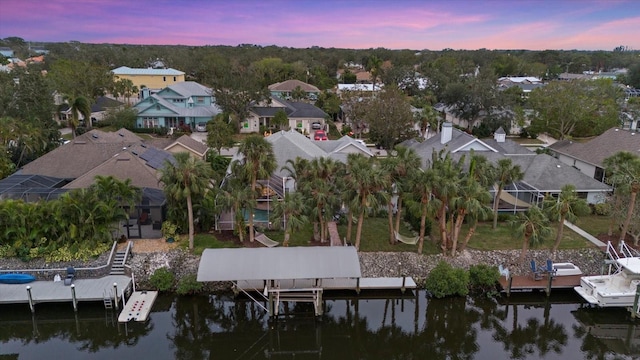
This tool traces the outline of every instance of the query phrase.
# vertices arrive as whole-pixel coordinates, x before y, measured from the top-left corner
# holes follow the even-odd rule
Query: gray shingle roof
[[[268,88],[271,91],[292,91],[298,87],[300,87],[303,91],[308,92],[320,92],[320,90],[316,87],[296,79],[288,80],[281,82],[269,85]]]
[[[126,147],[142,142],[141,138],[126,129],[121,129],[116,132],[105,132],[94,129],[86,133],[77,137],[70,142],[55,149],[24,166],[21,170],[21,174],[31,174],[49,176],[59,178],[76,178],[81,176],[95,167],[106,161]]]
[[[580,143],[569,140],[565,140],[557,142],[549,146],[552,151],[569,156],[578,160],[602,167],[605,159],[620,151],[626,151],[640,156],[640,135],[632,131],[623,130],[619,128],[611,128],[600,135],[585,143]]]
[[[520,166],[524,174],[523,182],[542,192],[558,192],[565,184],[574,184],[579,191],[609,191],[610,187],[584,174],[577,169],[564,164],[554,157],[544,154],[537,154],[508,139],[504,142],[498,142],[493,139],[475,140],[480,144],[485,144],[498,151],[475,151],[476,154],[484,156],[491,162],[495,164],[501,159],[506,158],[512,159],[513,163]],[[437,151],[444,149],[451,151],[457,149],[475,139],[474,137],[454,128],[452,132],[452,140],[447,144],[441,144],[439,135],[420,143],[413,141],[402,142],[402,145],[415,149],[418,154],[423,160],[423,166],[427,166],[427,161],[430,161],[433,149]],[[459,159],[464,155],[468,164],[469,151],[459,151],[452,154],[454,159]]]
[[[183,135],[172,143],[163,149],[167,150],[179,144],[184,147],[189,149],[198,155],[203,156],[208,150],[208,146],[199,141],[196,140],[187,135]]]
[[[112,176],[120,180],[131,179],[131,185],[142,188],[152,188],[161,189],[161,185],[158,182],[158,174],[155,169],[147,165],[147,161],[138,156],[134,155],[131,151],[125,149],[101,164],[87,172],[70,183],[63,188],[86,188],[93,184],[97,175],[106,176]]]
[[[305,136],[294,130],[287,131],[281,131],[271,135],[266,138],[272,145],[278,166],[274,174],[281,176],[289,176],[289,172],[281,170],[286,164],[287,160],[291,160],[297,157],[309,160],[321,157],[326,157],[326,152],[319,148],[314,141],[312,141]]]

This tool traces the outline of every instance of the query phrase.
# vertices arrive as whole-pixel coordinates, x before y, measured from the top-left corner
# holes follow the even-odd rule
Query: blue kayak
[[[6,273],[8,274],[4,274],[0,275],[0,283],[7,284],[22,284],[29,283],[36,280],[36,279],[33,275],[22,273]]]

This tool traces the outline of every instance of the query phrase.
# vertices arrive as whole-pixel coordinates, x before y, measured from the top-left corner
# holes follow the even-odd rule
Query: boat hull
[[[24,284],[32,282],[36,280],[36,279],[33,275],[27,274],[15,273],[12,273],[8,274],[4,274],[0,275],[0,283],[7,284]]]
[[[588,302],[599,307],[625,307],[632,306],[634,303],[637,289],[640,284],[640,279],[635,274],[632,278],[622,272],[614,275],[586,276],[581,278],[580,286],[574,288],[575,291]]]

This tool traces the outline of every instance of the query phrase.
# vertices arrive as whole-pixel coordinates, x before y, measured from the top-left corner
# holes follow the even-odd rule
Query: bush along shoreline
[[[530,275],[529,263],[533,260],[543,265],[549,257],[549,250],[530,250],[522,264],[515,264],[520,254],[520,250],[507,250],[483,251],[468,249],[453,258],[441,255],[422,255],[411,252],[358,252],[362,277],[394,277],[411,276],[421,290],[425,288],[435,295],[440,293],[438,288],[430,289],[428,285],[430,274],[443,262],[451,267],[439,268],[436,274],[445,283],[457,284],[458,282],[445,280],[461,278],[467,286],[450,286],[451,294],[461,294],[463,288],[487,292],[486,283],[495,277],[499,265],[508,268],[512,275]],[[163,292],[174,292],[181,295],[204,293],[222,293],[231,292],[232,282],[200,283],[196,280],[200,257],[178,248],[165,252],[139,253],[133,252],[127,264],[133,274],[137,290],[159,290]],[[78,268],[100,268],[99,271],[84,271],[81,277],[105,276],[108,272],[107,262],[108,252],[92,260],[54,263],[46,263],[42,258],[26,262],[16,258],[0,258],[0,270],[43,269],[37,276],[39,280],[50,280],[61,269],[71,266]],[[571,262],[578,266],[584,274],[602,274],[605,254],[597,248],[559,250],[555,262]],[[455,272],[462,268],[465,272]],[[431,282],[431,287],[437,287]]]
[[[435,296],[442,294],[437,284],[442,283],[453,284],[444,295],[466,295],[465,291],[487,291],[488,284],[499,277],[498,266],[507,267],[512,275],[526,275],[530,273],[529,266],[531,259],[542,265],[549,257],[549,250],[531,250],[522,264],[515,265],[521,250],[480,251],[474,250],[466,250],[456,257],[446,257],[442,255],[423,255],[405,252],[361,252],[359,255],[362,277],[396,277],[409,276],[414,279],[419,288],[426,288]],[[145,253],[135,254],[128,262],[134,275],[137,288],[142,289],[175,292],[181,295],[200,293],[215,293],[231,291],[231,282],[199,283],[196,279],[200,257],[192,255],[184,250],[177,249],[164,253]],[[600,249],[591,248],[558,251],[555,262],[571,262],[578,266],[584,274],[601,274],[603,267],[604,254]],[[435,271],[434,276],[429,276]]]

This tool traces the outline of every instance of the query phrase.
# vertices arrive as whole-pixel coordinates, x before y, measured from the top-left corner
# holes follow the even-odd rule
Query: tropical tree
[[[220,193],[216,200],[218,206],[223,210],[231,211],[234,215],[233,223],[234,225],[234,232],[238,235],[240,242],[244,242],[244,238],[246,231],[244,215],[245,208],[255,208],[254,197],[250,188],[246,186],[248,182],[248,178],[245,169],[240,162],[233,162],[231,165],[231,174],[223,180]]]
[[[386,202],[388,194],[383,191],[388,188],[390,180],[389,176],[379,164],[374,163],[375,158],[369,158],[357,153],[351,153],[347,156],[346,181],[346,186],[351,187],[356,190],[357,198],[357,202],[350,202],[354,205],[357,204],[357,208],[358,215],[355,244],[356,249],[359,249],[361,237],[362,228],[366,211],[373,209],[377,209],[380,204]]]
[[[374,91],[378,79],[380,76],[381,68],[383,61],[375,55],[372,55],[369,59],[367,63],[366,69],[371,73],[371,75]]]
[[[565,220],[571,222],[575,222],[579,216],[585,215],[589,213],[590,209],[586,201],[578,196],[575,185],[568,184],[563,186],[560,193],[557,198],[551,197],[544,200],[544,208],[548,215],[553,219],[557,219],[558,223],[558,227],[555,242],[551,252],[554,258],[563,236],[564,224]]]
[[[309,162],[302,160],[297,160],[288,164],[296,170],[295,180],[298,188],[303,194],[306,200],[309,211],[308,217],[313,220],[314,227],[314,239],[324,242],[327,238],[328,232],[327,224],[340,209],[342,197],[341,190],[344,188],[340,185],[342,181],[344,172],[344,164],[330,158],[320,157],[322,158],[315,158]]]
[[[72,118],[68,119],[68,124],[72,131],[73,137],[75,138],[77,129],[79,125],[79,117],[81,114],[87,127],[91,127],[91,106],[90,102],[86,97],[82,96],[74,97],[68,96],[64,98],[69,107],[69,110]]]
[[[640,157],[634,154],[627,152],[619,152],[614,155],[604,160],[605,169],[608,176],[608,182],[616,188],[616,192],[620,191],[629,193],[629,203],[620,236],[620,240],[624,241],[635,209],[637,196],[640,191]]]
[[[477,162],[482,157],[472,156],[469,174],[460,176],[465,177],[461,181],[459,191],[451,199],[451,204],[453,212],[453,226],[451,252],[451,257],[456,255],[458,241],[463,223],[466,217],[472,219],[470,228],[468,234],[465,238],[461,247],[461,251],[466,247],[468,242],[475,231],[478,220],[487,216],[491,213],[490,207],[488,205],[491,200],[491,195],[487,189],[486,185],[477,180],[473,175],[476,171],[475,169]]]
[[[164,166],[160,171],[160,181],[164,186],[165,195],[177,201],[186,201],[187,207],[189,234],[189,249],[192,251],[194,247],[194,223],[193,198],[201,196],[210,188],[210,179],[211,167],[205,162],[191,156],[187,153],[176,153],[174,156],[175,162],[166,160]]]
[[[538,206],[533,206],[525,212],[518,213],[517,217],[509,222],[509,223],[513,230],[513,236],[523,241],[521,253],[519,259],[520,264],[524,261],[528,248],[532,247],[536,247],[542,244],[544,240],[551,236],[553,232],[551,226],[550,228],[549,220],[542,210]]]
[[[234,146],[234,141],[233,136],[236,132],[233,126],[227,122],[228,116],[227,114],[222,113],[215,116],[212,120],[207,123],[207,145],[216,150],[218,155],[221,153],[221,149],[228,149]]]
[[[273,117],[270,122],[270,125],[273,126],[277,127],[279,130],[288,129],[289,120],[285,111],[283,110],[278,110]]]
[[[414,150],[403,146],[398,146],[385,158],[381,159],[380,164],[390,176],[389,182],[390,188],[386,191],[393,196],[389,197],[388,207],[390,243],[394,245],[395,241],[394,230],[398,233],[402,216],[404,194],[410,185],[410,180],[412,173],[416,171],[420,168],[421,160]],[[393,223],[393,204],[394,198],[396,203],[395,226]]]
[[[450,246],[451,236],[451,232],[447,226],[447,222],[450,218],[449,210],[452,209],[450,202],[456,195],[459,191],[461,186],[461,179],[460,175],[463,171],[464,156],[457,161],[453,160],[451,153],[444,149],[439,152],[435,151],[432,153],[431,168],[433,171],[433,195],[436,200],[437,210],[435,216],[438,223],[438,229],[441,240],[441,250],[445,256]]]
[[[620,95],[619,89],[613,86],[611,80],[598,80],[586,81],[578,80],[569,82],[561,81],[553,81],[544,87],[538,88],[531,92],[528,103],[535,112],[535,115],[531,122],[531,128],[537,133],[546,132],[559,139],[565,139],[570,136],[589,136],[598,135],[619,123],[619,109],[618,102]]]
[[[250,186],[252,199],[255,202],[258,196],[258,180],[270,178],[277,165],[272,146],[265,138],[259,135],[250,135],[243,140],[240,144],[238,152],[242,155],[241,163],[246,171],[248,181]],[[248,210],[249,232],[250,243],[254,241],[254,224],[253,220],[254,208],[251,206]]]
[[[514,165],[511,159],[507,158],[499,160],[495,169],[495,183],[497,187],[493,204],[493,229],[495,230],[497,227],[498,209],[500,197],[505,186],[523,179],[524,175],[519,165]]]
[[[395,86],[388,86],[375,97],[368,102],[364,118],[369,127],[369,135],[370,139],[380,144],[386,149],[392,149],[397,144],[413,136],[414,117],[407,96]]]
[[[417,251],[420,255],[423,249],[427,217],[429,213],[435,211],[431,201],[433,194],[434,177],[435,173],[432,169],[419,169],[409,174],[409,190],[405,194],[407,200],[409,211],[420,216],[420,224],[418,246]]]
[[[284,197],[281,201],[277,201],[273,206],[272,219],[271,221],[275,224],[282,225],[284,228],[284,237],[283,246],[288,246],[289,244],[291,233],[300,230],[308,220],[307,216],[304,214],[306,212],[303,195],[299,192],[294,192],[292,193],[286,193]]]

